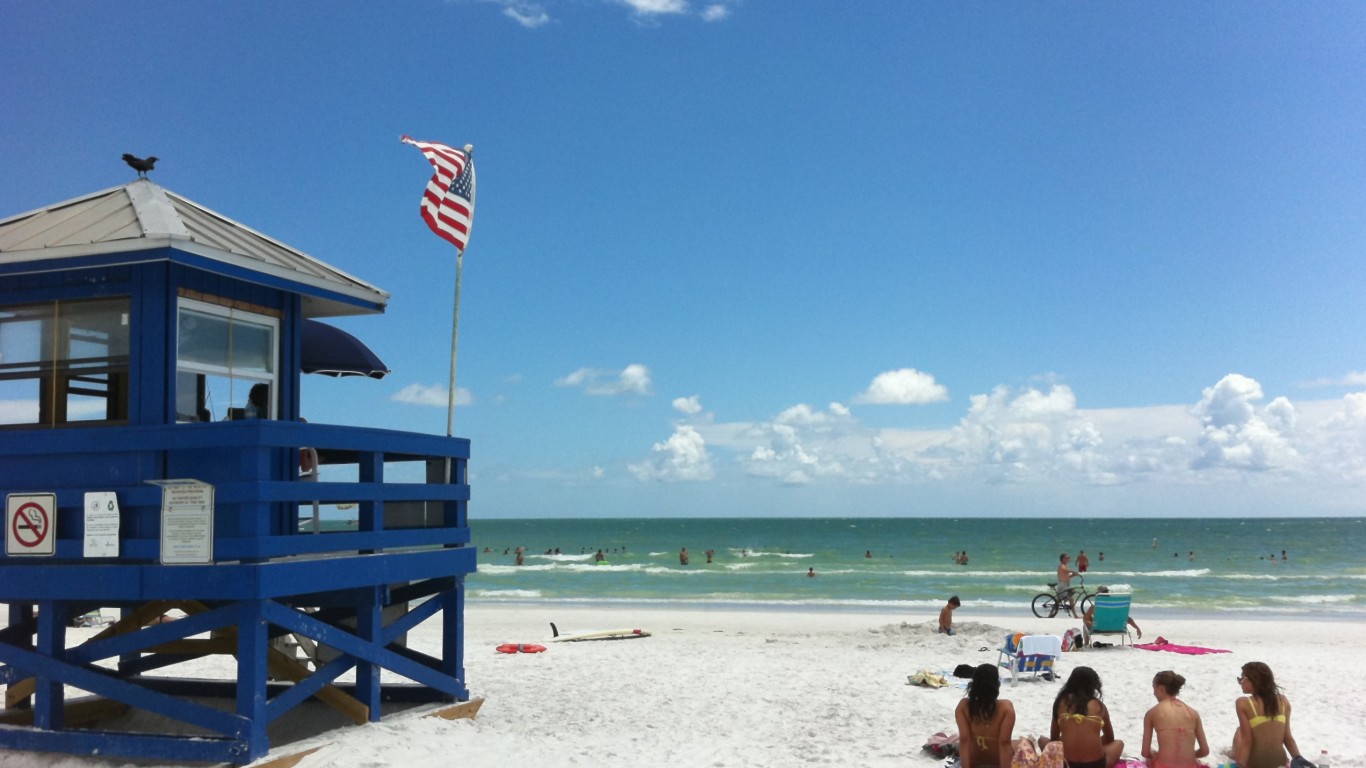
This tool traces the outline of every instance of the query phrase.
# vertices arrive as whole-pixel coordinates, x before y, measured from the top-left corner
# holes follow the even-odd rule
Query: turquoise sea
[[[792,608],[922,613],[940,607],[950,594],[960,595],[966,619],[974,608],[1028,613],[1031,599],[1052,580],[1059,554],[1085,551],[1090,559],[1086,585],[1129,585],[1136,608],[1147,614],[1307,615],[1366,619],[1366,518],[1272,519],[973,519],[843,518],[809,519],[567,519],[471,520],[473,544],[480,552],[478,572],[466,579],[471,603],[560,601],[585,604],[718,605],[756,609]],[[954,553],[966,550],[968,565],[954,564]],[[524,565],[515,565],[515,548],[525,547]],[[686,546],[691,564],[680,565],[679,553]],[[606,562],[594,562],[600,548]],[[715,551],[710,565],[704,552]]]

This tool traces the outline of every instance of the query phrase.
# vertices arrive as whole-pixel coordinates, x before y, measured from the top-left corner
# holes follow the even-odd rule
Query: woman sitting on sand
[[[1249,662],[1243,666],[1238,681],[1247,697],[1237,699],[1235,705],[1239,725],[1233,740],[1232,757],[1240,768],[1273,768],[1286,765],[1289,760],[1300,755],[1299,749],[1292,735],[1290,723],[1291,705],[1280,692],[1270,668],[1262,662]]]
[[[1074,670],[1055,699],[1050,734],[1050,740],[1061,740],[1064,756],[1070,768],[1114,768],[1123,750],[1123,742],[1115,739],[1108,711],[1101,699],[1101,682],[1095,671],[1082,665]],[[1046,747],[1048,740],[1040,738],[1040,747]]]
[[[1153,678],[1153,693],[1158,702],[1144,715],[1142,756],[1155,768],[1195,768],[1197,758],[1209,755],[1209,749],[1199,713],[1177,698],[1186,679],[1173,671],[1161,671]],[[1157,736],[1158,749],[1152,750],[1152,737],[1155,732]]]
[[[1014,748],[1011,738],[1016,716],[1012,701],[998,699],[1000,685],[998,668],[992,664],[982,664],[975,668],[966,697],[958,703],[955,713],[959,734],[961,768],[983,768],[990,766],[1009,768]]]

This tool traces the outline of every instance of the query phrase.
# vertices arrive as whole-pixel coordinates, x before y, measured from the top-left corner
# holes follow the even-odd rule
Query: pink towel
[[[1229,650],[1216,649],[1203,647],[1172,644],[1164,638],[1159,636],[1152,644],[1137,644],[1132,647],[1152,651],[1166,651],[1190,655],[1200,655],[1218,653],[1229,653]]]

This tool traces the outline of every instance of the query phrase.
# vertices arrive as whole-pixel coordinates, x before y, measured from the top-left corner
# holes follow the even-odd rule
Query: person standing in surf
[[[1056,573],[1057,583],[1057,593],[1060,599],[1066,602],[1070,616],[1076,619],[1075,603],[1070,590],[1070,577],[1081,575],[1069,567],[1069,555],[1063,552],[1060,556]]]

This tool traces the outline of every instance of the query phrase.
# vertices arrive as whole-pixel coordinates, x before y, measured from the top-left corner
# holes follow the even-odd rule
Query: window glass
[[[129,301],[128,297],[82,301],[60,301],[0,308],[0,425],[38,424],[55,425],[73,422],[127,421],[129,392]]]
[[[278,354],[278,320],[268,316],[182,298],[179,308],[177,324],[177,344],[176,409],[178,421],[203,421],[248,418],[271,418],[275,417],[276,361]]]

